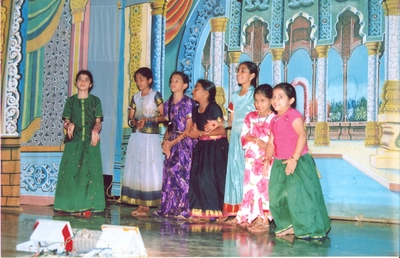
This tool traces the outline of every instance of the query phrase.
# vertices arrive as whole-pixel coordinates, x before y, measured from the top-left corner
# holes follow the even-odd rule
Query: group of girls
[[[160,216],[178,219],[209,219],[224,223],[234,223],[253,232],[268,231],[269,221],[273,219],[276,225],[275,232],[277,236],[292,234],[300,238],[324,238],[330,228],[330,222],[325,205],[314,160],[308,152],[307,141],[302,116],[296,109],[296,93],[293,86],[287,83],[280,83],[273,88],[267,84],[256,87],[258,68],[253,62],[243,62],[238,66],[237,79],[240,89],[232,95],[228,110],[229,118],[225,122],[221,107],[215,102],[216,86],[208,80],[198,80],[193,90],[193,99],[184,94],[189,85],[189,79],[186,74],[176,71],[170,77],[171,96],[164,104],[161,94],[151,88],[153,78],[150,68],[141,68],[135,72],[135,79],[139,92],[132,97],[129,107],[128,123],[132,130],[127,149],[121,196],[122,202],[137,205],[137,209],[132,212],[132,216]],[[158,123],[167,122],[167,129],[160,145]],[[227,127],[231,129],[229,145],[226,132]],[[88,210],[105,209],[88,205]],[[150,215],[150,207],[159,208]]]

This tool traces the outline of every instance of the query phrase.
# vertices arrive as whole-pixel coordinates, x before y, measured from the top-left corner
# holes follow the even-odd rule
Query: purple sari
[[[189,184],[192,156],[192,152],[197,141],[189,137],[185,137],[183,140],[176,144],[171,149],[171,154],[169,158],[164,160],[162,188],[161,207],[153,214],[158,216],[175,217],[183,217],[187,218],[190,216],[189,201]],[[195,103],[192,99],[185,95],[184,95],[179,103],[173,104],[174,103],[169,104],[170,100],[166,101],[164,107],[164,113],[166,117],[170,116],[170,120],[173,124],[174,128],[170,136],[169,140],[173,140],[179,136],[186,128],[186,122],[188,118],[191,119],[193,106],[194,107]],[[168,113],[171,106],[170,114]]]

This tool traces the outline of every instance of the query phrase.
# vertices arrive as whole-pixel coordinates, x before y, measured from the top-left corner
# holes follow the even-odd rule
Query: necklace
[[[269,113],[264,119],[264,121],[262,121],[260,120],[260,116],[258,113],[258,123],[265,123],[269,116]]]

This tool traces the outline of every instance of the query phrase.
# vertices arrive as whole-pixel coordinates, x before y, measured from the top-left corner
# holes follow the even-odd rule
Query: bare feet
[[[131,215],[134,216],[136,216],[138,212],[141,212],[141,208],[142,210],[143,206],[138,206],[138,208],[136,210],[132,211]]]
[[[139,206],[136,210],[131,213],[132,216],[149,216],[150,214],[150,207],[144,206]]]
[[[254,220],[252,224],[248,229],[249,232],[254,233],[259,233],[269,231],[269,224],[268,220],[264,221],[262,218],[258,217],[258,218]]]
[[[239,224],[236,225],[241,229],[246,229],[250,227],[250,223],[249,225],[246,221],[244,222],[243,222]]]
[[[286,235],[294,235],[294,231],[293,227],[290,227],[290,228],[275,235],[278,237],[282,237]]]

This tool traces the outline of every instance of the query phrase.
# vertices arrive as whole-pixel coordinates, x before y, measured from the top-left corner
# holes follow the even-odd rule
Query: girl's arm
[[[101,118],[96,118],[96,122],[92,130],[92,134],[91,145],[95,147],[100,140],[100,138],[99,134],[101,130]]]
[[[220,128],[224,129],[233,127],[232,126],[232,122],[234,117],[234,112],[230,112],[229,115],[228,121],[223,121],[219,122],[218,120],[208,120],[206,126],[205,124],[204,129],[206,132],[210,132],[216,129],[216,128]]]
[[[73,124],[75,123],[70,122],[70,120],[69,119],[65,119],[64,126],[64,128],[67,130],[67,134],[69,139],[72,139],[75,125]]]
[[[193,118],[190,117],[186,118],[186,125],[185,129],[178,137],[173,140],[170,141],[169,138],[170,132],[166,131],[166,132],[164,135],[164,139],[162,142],[162,148],[163,152],[166,156],[166,158],[169,158],[172,146],[173,146],[183,140],[190,131],[192,127],[192,119]]]
[[[129,108],[128,115],[128,125],[132,128],[137,126],[138,121],[134,119],[135,112],[136,112],[133,108]]]
[[[303,119],[300,116],[293,121],[292,125],[294,129],[298,136],[298,138],[294,152],[290,158],[283,162],[283,164],[287,164],[286,169],[285,171],[287,175],[292,174],[293,174],[295,169],[297,165],[298,159],[299,159],[301,155],[307,140],[306,136],[306,132],[305,132]]]
[[[269,138],[269,139],[266,145],[266,149],[264,163],[263,175],[268,177],[268,173],[271,165],[272,165],[274,150],[274,137],[271,131]]]

